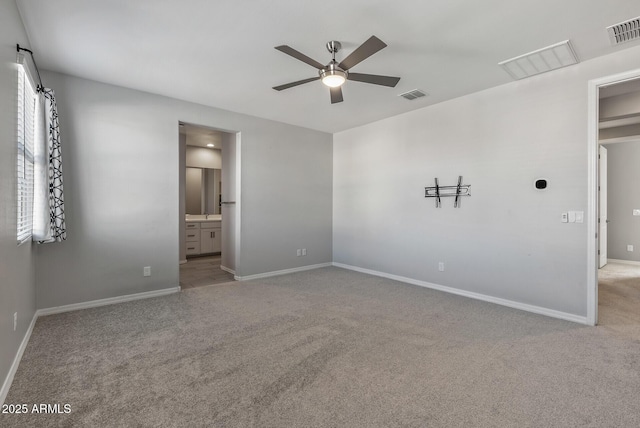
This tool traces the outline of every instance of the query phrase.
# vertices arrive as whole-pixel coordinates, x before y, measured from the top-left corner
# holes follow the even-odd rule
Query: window
[[[17,240],[19,245],[32,237],[33,211],[34,179],[34,148],[36,93],[24,68],[19,66],[18,79],[18,121],[17,144],[18,148],[17,163]]]

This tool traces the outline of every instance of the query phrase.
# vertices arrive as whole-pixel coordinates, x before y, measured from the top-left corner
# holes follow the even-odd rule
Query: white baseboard
[[[640,262],[636,261],[632,261],[617,259],[607,259],[607,263],[614,263],[631,265],[640,266]]]
[[[235,276],[235,279],[239,281],[244,281],[263,278],[282,275],[298,272],[316,269],[326,267],[332,266],[332,263],[324,263],[318,264],[305,266],[296,268],[288,269],[257,274],[245,276]]]
[[[338,267],[385,278],[410,284],[433,289],[470,298],[488,302],[525,311],[582,324],[588,324],[586,316],[581,316],[537,306],[527,304],[468,291],[440,285],[410,278],[395,275],[354,266],[334,262],[332,265]]]
[[[31,322],[19,347],[15,357],[8,373],[0,390],[0,406],[2,406],[7,396],[14,377],[31,335],[38,316],[36,311],[33,317]]]
[[[235,270],[229,268],[224,266],[220,265],[220,269],[227,272],[232,274],[235,275]]]
[[[175,293],[181,291],[180,287],[174,287],[165,289],[147,292],[138,293],[127,295],[90,301],[56,307],[42,309],[38,309],[35,314],[38,316],[42,316],[67,312],[119,303],[136,300],[162,296]]]

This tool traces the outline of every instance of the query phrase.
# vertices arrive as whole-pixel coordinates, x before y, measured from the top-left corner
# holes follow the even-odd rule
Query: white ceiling
[[[38,64],[42,68],[328,132],[336,132],[512,81],[498,62],[569,39],[581,62],[637,45],[638,41],[614,47],[610,45],[606,26],[640,16],[640,0],[404,0],[400,1],[360,0],[339,1],[251,0],[97,0],[17,0]],[[343,88],[345,102],[331,105],[327,88],[317,81],[278,92],[272,86],[316,76],[316,69],[274,49],[276,45],[286,44],[322,63],[331,60],[324,43],[337,39],[343,46],[336,59],[341,59],[374,34],[387,43],[387,47],[353,68],[353,72],[400,76],[400,83],[393,88],[348,81]],[[410,102],[396,95],[414,89],[424,90],[430,95]]]

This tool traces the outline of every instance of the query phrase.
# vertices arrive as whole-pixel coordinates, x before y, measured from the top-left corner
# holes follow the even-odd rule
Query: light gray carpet
[[[640,341],[610,327],[588,327],[336,268],[325,268],[278,277],[191,289],[175,295],[44,317],[38,321],[5,403],[70,403],[73,411],[65,415],[0,415],[0,426],[84,426],[346,427],[640,427]]]

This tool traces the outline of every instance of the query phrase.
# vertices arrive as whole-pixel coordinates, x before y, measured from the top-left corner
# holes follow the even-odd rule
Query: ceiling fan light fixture
[[[343,85],[347,78],[347,72],[339,67],[334,59],[326,68],[320,70],[319,73],[323,84],[331,88],[339,87]]]
[[[323,84],[329,87],[339,87],[343,85],[346,80],[346,73],[339,71],[335,71],[324,73],[323,72],[322,81]]]

